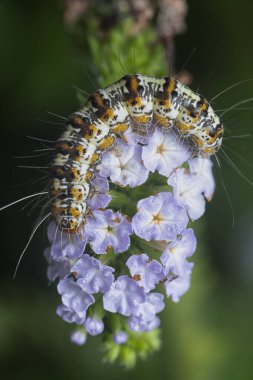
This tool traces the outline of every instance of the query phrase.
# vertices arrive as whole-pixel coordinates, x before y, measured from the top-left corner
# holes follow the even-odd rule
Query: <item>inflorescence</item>
[[[75,328],[71,335],[71,341],[79,345],[85,344],[88,335],[102,335],[107,360],[112,361],[118,359],[128,366],[133,365],[138,356],[143,356],[159,347],[158,329],[160,322],[158,315],[165,307],[164,295],[176,302],[189,290],[193,263],[189,261],[196,249],[196,239],[193,229],[188,226],[190,220],[194,221],[202,216],[205,210],[205,202],[211,200],[215,187],[210,158],[193,157],[192,148],[186,139],[180,139],[172,130],[165,134],[158,127],[144,135],[128,130],[122,139],[117,139],[114,147],[103,154],[101,164],[97,168],[95,177],[91,183],[95,190],[94,196],[89,200],[90,211],[81,230],[75,235],[59,230],[55,222],[51,222],[48,227],[48,237],[51,245],[45,250],[48,267],[47,275],[50,281],[58,281],[57,289],[62,301],[56,312],[64,321],[74,324]],[[168,181],[161,187],[152,186],[152,194],[136,202],[131,196],[130,188],[141,186],[144,190],[150,173],[158,172],[163,180]],[[108,208],[109,203],[113,204],[114,198],[119,198],[116,203],[120,205],[120,196],[119,187],[127,189],[129,210],[136,208],[134,215],[126,215],[121,211]],[[109,179],[114,190],[109,193]]]

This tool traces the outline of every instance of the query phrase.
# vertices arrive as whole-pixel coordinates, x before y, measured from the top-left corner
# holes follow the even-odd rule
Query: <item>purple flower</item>
[[[170,276],[166,282],[165,281],[165,286],[167,297],[171,297],[172,301],[177,303],[182,295],[184,295],[188,290],[190,286],[191,272],[191,268],[189,267],[187,271],[186,270],[183,276]]]
[[[84,330],[76,330],[71,333],[70,338],[71,342],[74,343],[78,345],[82,345],[86,343],[87,335]]]
[[[150,321],[146,321],[139,317],[135,316],[130,316],[128,320],[128,325],[131,331],[138,332],[144,331],[148,332],[151,331],[156,328],[159,327],[160,323],[160,319],[156,316]]]
[[[95,293],[101,292],[103,293],[109,290],[110,287],[113,282],[114,278],[112,272],[114,272],[114,269],[108,266],[102,265],[99,260],[92,257],[85,253],[77,262],[73,267],[71,271],[75,273],[77,277],[77,284],[86,292],[90,294]]]
[[[135,281],[124,275],[119,277],[118,280],[113,283],[109,291],[103,295],[103,301],[104,309],[111,312],[115,313],[119,313],[126,316],[130,316],[131,314],[135,314],[137,310],[139,305],[145,301],[145,294],[142,288],[137,285]]]
[[[186,260],[187,258],[192,256],[196,249],[196,238],[192,229],[187,229],[182,233],[181,238],[174,240],[168,244],[167,248],[164,251],[160,259],[163,264],[165,268],[165,273],[173,272],[174,275],[184,275],[185,271],[187,271],[189,267],[189,263]]]
[[[50,254],[54,260],[59,261],[63,260],[67,258],[71,260],[79,257],[83,254],[86,244],[86,240],[80,240],[80,236],[76,234],[69,234],[63,231],[59,230],[59,229],[55,222],[51,222],[49,225],[47,230],[48,234],[48,238],[51,244],[51,250]]]
[[[51,281],[55,281],[58,277],[61,279],[68,275],[70,271],[71,265],[68,259],[64,259],[61,261],[56,261],[52,258],[51,253],[51,247],[47,247],[44,251],[44,256],[45,256],[48,263],[47,274],[48,279]]]
[[[162,265],[158,261],[154,260],[150,260],[146,254],[139,255],[133,255],[127,260],[126,265],[128,267],[133,278],[138,284],[144,288],[145,292],[149,292],[151,290],[155,288],[156,284],[164,278],[164,275]]]
[[[69,308],[64,305],[59,305],[56,310],[56,314],[60,317],[65,321],[69,323],[75,323],[79,325],[83,324],[86,318],[86,310],[76,313],[76,312]]]
[[[212,172],[212,166],[213,166],[212,162],[210,158],[198,157],[200,158],[195,158],[190,160],[189,162],[189,166],[191,174],[193,174],[199,177],[202,177],[205,185],[204,186],[204,194],[207,200],[210,201],[212,199],[215,187],[215,183],[214,178]]]
[[[115,253],[123,252],[127,250],[130,244],[130,240],[129,236],[132,232],[132,228],[131,224],[126,217],[122,216],[119,212],[113,213],[112,209],[103,211],[98,210],[93,212],[92,216],[87,218],[87,223],[85,227],[85,237],[89,240],[91,245],[94,252],[98,254],[104,254],[109,247],[113,247]]]
[[[100,169],[100,176],[110,177],[111,181],[122,186],[127,186],[134,187],[138,186],[142,184],[147,180],[149,172],[144,166],[142,162],[141,153],[142,149],[140,145],[134,144],[129,144],[125,142],[121,139],[116,139],[117,143],[116,148],[112,151],[105,152],[103,156],[102,163]]]
[[[95,192],[93,196],[86,201],[89,205],[91,210],[93,210],[107,207],[107,206],[111,200],[112,197],[108,194],[107,193],[109,190],[109,184],[107,179],[106,178],[96,177],[91,182],[92,186],[94,186],[94,190]]]
[[[89,294],[85,292],[76,284],[72,278],[65,278],[59,282],[57,288],[59,293],[62,297],[62,303],[69,309],[77,313],[78,316],[82,317],[90,305],[94,303],[95,301],[94,297]]]
[[[142,157],[145,167],[152,172],[158,171],[161,174],[168,177],[172,172],[176,168],[180,166],[190,158],[191,154],[189,147],[172,132],[165,134],[158,128],[156,128],[147,145],[143,147],[142,153]]]
[[[163,301],[164,296],[160,293],[150,293],[146,295],[146,298],[144,303],[139,304],[136,312],[135,315],[142,319],[144,321],[150,321],[154,319],[155,315],[164,309],[165,305]]]
[[[96,317],[90,318],[92,317],[88,317],[85,322],[84,325],[87,331],[90,335],[95,336],[101,334],[104,330],[104,324],[102,320],[100,318]]]
[[[122,344],[126,343],[127,339],[128,341],[128,336],[126,332],[124,331],[116,331],[113,336],[113,339],[116,344]]]
[[[203,177],[191,174],[185,169],[177,169],[171,176],[168,180],[168,184],[173,187],[173,193],[176,200],[182,207],[185,207],[191,219],[195,220],[199,218],[204,214],[205,208],[205,200],[203,194],[205,190],[205,183]]]
[[[133,218],[132,223],[134,231],[138,236],[147,240],[172,240],[186,228],[188,221],[188,217],[186,211],[182,207],[178,205],[172,194],[167,192],[164,192],[139,201],[137,206],[138,210],[137,214]]]

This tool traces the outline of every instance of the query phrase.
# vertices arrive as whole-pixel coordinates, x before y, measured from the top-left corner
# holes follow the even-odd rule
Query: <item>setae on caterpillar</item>
[[[187,141],[192,152],[192,156],[208,157],[218,152],[221,145],[224,129],[219,119],[206,99],[194,92],[177,80],[170,77],[157,78],[137,74],[125,76],[118,81],[104,89],[97,90],[89,96],[85,105],[81,110],[74,113],[68,119],[66,129],[56,143],[54,156],[50,166],[52,180],[51,191],[51,211],[55,218],[59,229],[75,233],[79,230],[89,212],[87,201],[94,195],[94,189],[90,182],[95,175],[95,169],[101,161],[102,153],[114,145],[116,136],[120,136],[130,127],[134,130],[140,127],[147,129],[151,126],[161,127],[163,131],[173,130],[179,137]]]

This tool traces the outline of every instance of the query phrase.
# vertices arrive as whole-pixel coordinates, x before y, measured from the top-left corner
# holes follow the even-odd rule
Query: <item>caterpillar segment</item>
[[[122,96],[122,99],[130,116],[133,126],[141,124],[141,125],[146,126],[150,124],[153,120],[153,105],[154,91],[156,80],[156,78],[145,76],[137,75],[128,75],[122,78],[122,80],[118,82],[120,92]]]
[[[176,80],[173,78],[167,77],[165,78],[157,79],[154,94],[153,109],[154,119],[155,123],[163,127],[164,128],[168,128],[173,126],[174,121],[178,115],[180,103],[179,87],[182,85]]]
[[[90,95],[84,107],[70,116],[64,131],[56,143],[54,155],[51,165],[52,184],[51,189],[52,212],[60,229],[73,233],[79,232],[89,210],[87,202],[94,194],[94,189],[91,182],[95,175],[95,168],[100,163],[103,152],[114,146],[116,134],[120,136],[130,127],[134,129],[141,126],[145,129],[151,126],[159,126],[166,130],[172,129],[189,142],[193,147],[194,154],[208,156],[215,154],[219,149],[221,145],[224,129],[219,119],[206,99],[200,95],[194,92],[177,80],[171,77],[157,78],[137,74],[125,76],[118,81],[104,89],[100,89]]]
[[[122,98],[118,88],[116,84],[104,89],[97,91],[89,97],[87,105],[88,105],[94,114],[108,126],[111,132],[116,133],[125,132],[131,124],[131,119],[129,114],[123,102],[122,103]]]
[[[194,133],[197,128],[197,124],[202,114],[204,115],[208,107],[208,103],[204,98],[190,90],[190,89],[183,85],[180,88],[180,98],[181,98],[178,115],[175,120],[175,127],[180,134],[185,135],[185,137],[189,137]]]

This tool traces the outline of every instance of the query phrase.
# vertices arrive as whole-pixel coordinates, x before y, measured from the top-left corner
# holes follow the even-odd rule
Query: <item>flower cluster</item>
[[[51,245],[44,251],[48,264],[48,277],[50,281],[58,280],[57,290],[62,299],[56,313],[64,320],[77,326],[71,335],[71,341],[79,345],[85,344],[88,335],[104,334],[108,349],[125,346],[139,334],[149,334],[157,330],[160,323],[158,315],[165,307],[164,296],[175,302],[189,289],[193,264],[189,260],[196,250],[196,238],[192,229],[188,225],[190,220],[194,221],[202,216],[205,210],[206,200],[211,200],[214,190],[214,181],[212,173],[212,164],[209,158],[193,158],[192,150],[187,141],[181,139],[172,131],[165,135],[159,127],[143,136],[129,130],[122,139],[116,139],[116,144],[114,148],[104,153],[96,177],[91,183],[95,190],[94,196],[89,200],[90,212],[86,219],[82,230],[77,234],[71,234],[59,230],[54,221],[48,225],[48,237]],[[164,183],[161,191],[147,185],[154,172],[159,173]],[[140,200],[131,199],[131,189],[142,185],[141,195],[151,188],[153,193]],[[126,205],[120,203],[121,192],[125,190]],[[109,193],[109,179],[112,183],[114,198]],[[115,210],[114,197],[117,205],[121,204],[120,211]],[[124,215],[132,210],[136,210],[130,215]],[[107,208],[110,201],[112,208]],[[118,191],[119,186],[124,189]]]

